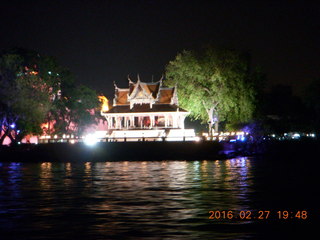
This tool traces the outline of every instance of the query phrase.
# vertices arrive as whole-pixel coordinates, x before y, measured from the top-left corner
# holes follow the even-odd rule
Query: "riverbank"
[[[120,161],[125,160],[129,161],[136,160],[162,160],[166,159],[171,160],[206,159],[221,159],[225,157],[223,150],[223,144],[216,142],[203,142],[199,143],[195,142],[101,142],[89,147],[83,143],[70,144],[68,143],[55,143],[32,145],[23,145],[11,147],[2,147],[1,152],[1,160],[6,161],[47,161],[51,162],[58,161],[64,162],[83,161]]]
[[[30,144],[7,147],[3,146],[0,149],[0,161],[17,161],[21,162],[30,161],[67,162],[108,161],[165,160],[208,160],[225,159],[240,156],[257,156],[261,155],[269,157],[271,159],[276,156],[284,159],[309,157],[318,156],[320,153],[320,141],[316,140],[293,140],[291,141],[264,141],[259,143],[237,142],[232,143],[228,142],[137,142],[100,142],[93,146],[88,146],[83,143],[77,143],[73,144],[67,143],[55,143],[32,145]]]

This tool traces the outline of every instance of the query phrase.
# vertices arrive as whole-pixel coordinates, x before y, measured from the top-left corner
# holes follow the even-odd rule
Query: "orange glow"
[[[98,96],[99,101],[103,103],[102,104],[101,110],[102,112],[106,112],[110,109],[109,108],[108,102],[109,103],[108,99],[104,96]]]
[[[29,74],[32,75],[37,75],[39,73],[35,71],[30,71]]]
[[[36,75],[39,73],[37,71],[31,70],[26,66],[24,68],[26,72],[27,72],[31,75]],[[38,66],[34,65],[34,69],[35,68]]]
[[[48,122],[46,123],[42,123],[41,126],[42,130],[44,128],[46,128],[48,129],[49,127],[49,123]]]

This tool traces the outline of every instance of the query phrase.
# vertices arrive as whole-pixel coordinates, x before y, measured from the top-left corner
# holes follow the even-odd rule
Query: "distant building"
[[[184,121],[189,112],[179,107],[178,104],[177,87],[163,87],[162,79],[157,82],[145,83],[147,82],[141,82],[139,76],[137,82],[134,82],[129,79],[129,88],[120,88],[115,85],[115,96],[113,100],[113,106],[110,110],[100,112],[106,119],[108,124],[109,136],[113,138],[126,138],[130,139],[137,138],[161,138],[165,137],[174,140],[180,140],[188,138],[193,138],[195,134],[193,129],[184,129]]]

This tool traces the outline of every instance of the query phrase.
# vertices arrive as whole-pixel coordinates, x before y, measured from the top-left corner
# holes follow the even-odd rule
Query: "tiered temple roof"
[[[129,88],[120,88],[115,85],[115,96],[113,102],[113,107],[107,112],[110,113],[151,112],[168,112],[177,111],[188,112],[183,109],[178,107],[177,87],[163,87],[162,83],[162,79],[156,82],[147,83],[140,81],[139,76],[137,82],[134,82],[129,79]]]
[[[113,101],[113,106],[110,110],[100,113],[107,119],[108,125],[108,129],[111,131],[126,131],[139,130],[143,129],[150,132],[143,132],[143,134],[151,134],[150,131],[155,131],[154,134],[159,134],[158,129],[184,129],[184,120],[188,113],[187,111],[179,107],[178,104],[177,88],[175,87],[168,88],[162,86],[162,78],[160,81],[148,83],[140,81],[139,76],[137,82],[133,82],[129,79],[129,88],[120,88],[115,85],[115,95]]]
[[[108,125],[109,137],[120,139],[133,139],[131,138],[142,139],[148,137],[149,139],[158,140],[163,137],[167,137],[171,139],[184,139],[189,136],[193,139],[194,135],[194,129],[184,129],[184,121],[189,112],[179,107],[178,104],[177,87],[163,87],[162,83],[162,79],[157,82],[146,83],[140,81],[139,76],[137,82],[134,82],[129,79],[129,84],[128,88],[120,88],[115,85],[115,96],[113,100],[113,106],[110,110],[100,112],[106,118]]]

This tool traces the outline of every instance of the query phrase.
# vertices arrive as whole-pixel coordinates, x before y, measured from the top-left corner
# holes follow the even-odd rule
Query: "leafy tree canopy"
[[[79,137],[84,132],[86,127],[91,124],[95,124],[97,120],[101,117],[99,113],[100,105],[97,97],[97,93],[93,90],[83,85],[75,86],[75,84],[71,84],[63,88],[61,97],[59,101],[55,101],[52,109],[50,113],[52,117],[51,120],[55,120],[54,134],[73,134]]]
[[[44,119],[50,107],[50,94],[52,91],[48,83],[49,75],[41,72],[42,77],[40,77],[40,72],[39,67],[40,57],[34,52],[16,49],[1,53],[0,60],[0,124],[2,132],[0,139],[0,145],[7,135],[13,143],[22,139],[27,134],[40,134],[41,130],[40,126]]]
[[[68,70],[59,65],[53,57],[43,56],[36,52],[22,49],[14,49],[3,52],[0,56],[0,125],[2,129],[0,136],[0,146],[7,135],[14,143],[21,140],[26,134],[42,134],[41,124],[45,122],[52,122],[53,126],[53,130],[50,134],[56,133],[60,134],[73,132],[77,136],[85,126],[83,125],[95,123],[95,116],[91,110],[100,106],[95,91],[83,86],[76,85],[74,78]],[[73,129],[68,128],[73,120]]]
[[[174,60],[169,62],[166,68],[166,78],[165,83],[170,86],[178,85],[179,105],[191,112],[191,117],[202,120],[203,124],[209,122],[210,131],[213,124],[215,124],[217,132],[219,122],[224,121],[230,123],[239,123],[248,121],[252,118],[255,111],[256,101],[256,96],[262,75],[255,71],[251,71],[249,56],[233,50],[219,49],[209,47],[198,51],[184,51],[178,54]]]

